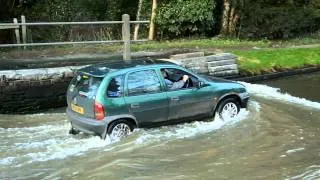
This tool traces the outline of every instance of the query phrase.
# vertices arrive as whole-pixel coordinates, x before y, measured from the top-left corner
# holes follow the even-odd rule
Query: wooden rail
[[[24,47],[24,49],[29,46],[39,46],[60,45],[64,45],[87,44],[92,44],[115,43],[123,43],[123,60],[131,60],[131,50],[130,46],[131,42],[144,42],[148,40],[131,40],[130,35],[130,24],[149,23],[149,21],[130,21],[130,16],[127,14],[122,15],[122,16],[122,21],[104,21],[82,22],[39,22],[27,23],[25,17],[26,16],[21,16],[21,23],[18,22],[17,18],[14,18],[13,23],[0,23],[0,30],[5,29],[15,29],[16,44],[0,44],[0,48],[11,47]],[[27,26],[45,26],[68,25],[108,25],[110,24],[122,24],[122,40],[113,40],[89,41],[67,42],[57,42],[35,43],[27,43]],[[22,40],[21,44],[20,31],[20,27],[21,28]]]

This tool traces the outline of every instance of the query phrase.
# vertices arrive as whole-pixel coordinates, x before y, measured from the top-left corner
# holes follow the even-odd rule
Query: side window
[[[160,86],[159,78],[154,70],[146,70],[142,71],[139,71],[132,73],[129,74],[128,79],[128,94],[131,95],[137,95],[151,93],[156,93],[161,91]]]
[[[189,73],[179,69],[171,68],[163,68],[165,69],[161,69],[162,74],[165,80],[165,82],[169,90],[173,90],[189,88],[193,88],[198,81],[198,78],[197,78]],[[186,75],[189,77],[188,81],[184,82],[186,83],[182,85],[180,80],[182,80],[184,75]]]
[[[110,82],[109,83],[107,90],[107,96],[113,98],[117,97],[121,97],[122,95],[123,85],[122,85],[123,80],[123,76],[119,76],[112,78]]]

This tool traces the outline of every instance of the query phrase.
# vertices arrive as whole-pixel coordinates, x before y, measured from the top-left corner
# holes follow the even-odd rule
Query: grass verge
[[[268,42],[266,41],[251,41],[247,40],[227,39],[206,39],[190,40],[186,40],[182,39],[184,40],[165,41],[161,42],[151,42],[143,44],[136,44],[132,46],[132,47],[134,51],[151,50],[169,49],[176,48],[188,48],[198,49],[217,48],[226,49],[232,48],[237,49],[257,47],[264,48],[264,47],[268,47]]]
[[[216,48],[224,50],[225,49],[252,49],[252,47],[257,47],[261,48],[268,47],[268,41],[254,41],[231,39],[203,39],[191,40],[181,39],[183,40],[163,41],[159,42],[157,41],[153,41],[142,43],[132,44],[131,49],[132,52],[143,51],[157,51],[175,49],[181,49],[186,48],[194,50],[205,49],[212,49]],[[120,44],[102,44],[98,45],[86,45],[64,46],[33,47],[30,47],[25,50],[21,49],[14,48],[8,49],[0,49],[0,59],[17,58],[17,59],[24,58],[34,58],[45,57],[60,56],[78,54],[96,54],[121,53],[123,46]]]
[[[239,57],[238,61],[241,74],[250,75],[255,75],[267,72],[273,72],[280,71],[288,69],[300,68],[308,66],[320,66],[320,48],[315,48],[299,49],[294,48],[290,49],[270,49],[262,50],[240,51],[231,51]]]
[[[243,51],[252,50],[253,48],[260,49],[258,48],[289,47],[302,45],[309,44],[320,44],[320,39],[311,37],[303,37],[301,38],[293,39],[285,41],[275,41],[261,40],[253,41],[249,40],[229,39],[218,38],[196,39],[183,39],[167,41],[151,41],[149,42],[132,44],[131,49],[132,52],[143,51],[157,51],[175,49],[205,50],[210,51],[214,51],[218,50],[219,52],[226,51],[230,51],[239,50]],[[123,46],[120,44],[98,44],[94,45],[77,45],[55,46],[29,47],[25,50],[16,48],[0,48],[0,59],[13,59],[34,58],[34,59],[46,57],[51,57],[68,55],[85,54],[104,54],[117,53],[121,54]]]

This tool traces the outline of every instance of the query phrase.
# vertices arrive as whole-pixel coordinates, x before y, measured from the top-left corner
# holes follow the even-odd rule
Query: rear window
[[[80,73],[76,75],[71,82],[70,88],[68,89],[72,92],[76,92],[83,96],[92,97],[96,95],[97,90],[99,87],[102,80],[102,78],[85,75]]]

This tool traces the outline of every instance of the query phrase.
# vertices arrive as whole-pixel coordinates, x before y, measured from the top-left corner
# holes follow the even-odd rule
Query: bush
[[[170,38],[180,37],[194,35],[206,35],[212,31],[214,21],[213,17],[214,1],[208,0],[173,0],[169,1],[163,1],[159,6],[157,10],[156,24],[158,25],[158,35]]]
[[[241,37],[250,38],[254,38],[281,39],[286,39],[304,35],[305,34],[309,34],[317,31],[320,27],[320,10],[310,6],[305,7],[291,6],[265,6],[260,5],[256,6],[253,6],[249,9],[241,11],[243,12],[238,28],[238,35]]]

